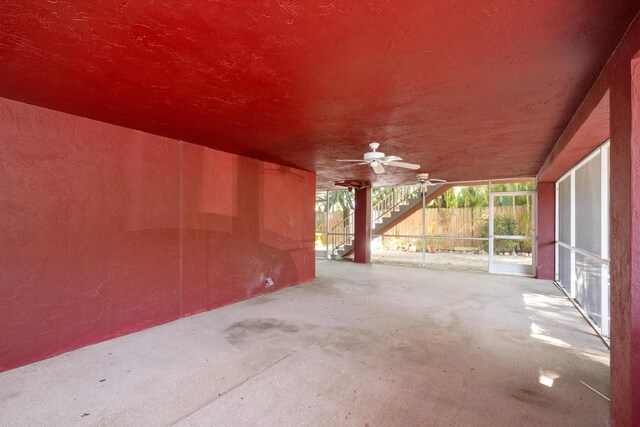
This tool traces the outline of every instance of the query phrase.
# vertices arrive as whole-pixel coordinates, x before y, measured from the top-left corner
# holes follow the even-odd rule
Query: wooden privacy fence
[[[482,227],[487,223],[489,216],[489,207],[467,207],[465,208],[427,208],[425,214],[427,236],[447,236],[465,238],[482,238]],[[494,207],[495,217],[503,217],[514,218],[517,222],[519,233],[523,235],[531,234],[531,216],[529,206],[521,206],[504,206]],[[387,236],[400,236],[404,235],[421,236],[422,232],[422,211],[419,210],[386,233]]]
[[[489,207],[467,207],[463,208],[426,208],[426,236],[443,236],[463,238],[481,238],[483,225],[488,221]],[[516,219],[518,226],[519,234],[526,235],[531,235],[531,214],[529,206],[522,205],[518,206],[500,206],[494,208],[496,217],[507,217]],[[422,236],[422,211],[419,210],[384,234],[389,237],[410,236]],[[339,211],[329,213],[328,231],[344,220],[345,214]],[[469,241],[464,245],[473,246],[479,246],[473,241]]]
[[[425,215],[427,236],[450,236],[470,238],[475,237],[481,237],[481,230],[484,224],[488,221],[489,207],[482,207],[480,208],[432,208],[426,209]],[[393,236],[399,236],[403,235],[422,236],[422,211],[419,210],[390,230],[384,235]]]

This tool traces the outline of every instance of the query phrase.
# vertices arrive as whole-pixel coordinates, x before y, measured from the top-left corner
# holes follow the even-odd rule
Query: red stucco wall
[[[537,246],[536,257],[536,274],[538,279],[551,280],[555,280],[555,183],[541,183],[537,184],[537,233],[536,242]]]
[[[640,50],[636,52],[637,58],[632,60],[628,57],[633,54],[630,45],[622,60],[612,66],[611,76],[611,139],[610,154],[611,158],[610,189],[611,217],[610,246],[611,270],[611,378],[612,426],[640,426]],[[640,19],[628,34],[635,36],[633,49],[640,49]]]
[[[610,152],[610,248],[611,376],[611,424],[616,427],[640,426],[640,15],[636,15],[630,27],[582,103],[540,172],[539,177],[543,182],[555,180],[603,142],[608,133],[611,139]]]
[[[276,289],[312,279],[315,273],[314,254],[314,220],[315,174],[234,155],[0,98],[0,372],[79,347],[265,293],[264,278],[273,277]]]

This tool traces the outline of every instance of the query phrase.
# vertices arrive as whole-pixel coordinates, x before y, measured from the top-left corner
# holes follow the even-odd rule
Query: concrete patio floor
[[[549,282],[524,278],[379,265],[359,265],[345,262],[317,261],[317,280],[78,350],[0,374],[0,426],[39,425],[178,425],[281,426],[285,425],[424,426],[601,426],[609,424],[609,402],[587,386],[609,395],[609,357],[607,349],[568,300]]]

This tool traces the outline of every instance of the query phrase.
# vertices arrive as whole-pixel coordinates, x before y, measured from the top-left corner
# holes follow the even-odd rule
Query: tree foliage
[[[489,195],[488,186],[484,185],[479,186],[455,187],[450,189],[429,203],[428,208],[449,208],[472,207],[484,207],[489,205]]]
[[[450,189],[429,203],[428,208],[451,208],[474,207],[485,207],[489,205],[489,189],[488,185],[456,187]],[[525,182],[521,183],[499,184],[492,184],[492,192],[531,191],[535,189],[535,184],[532,182]],[[495,206],[517,206],[528,205],[530,202],[529,196],[504,196],[495,198],[494,203]]]
[[[337,190],[329,192],[329,211],[338,211],[349,212],[355,208],[355,198],[353,193],[347,190]]]

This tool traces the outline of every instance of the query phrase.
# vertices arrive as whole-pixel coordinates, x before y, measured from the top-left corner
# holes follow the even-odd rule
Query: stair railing
[[[334,251],[338,249],[341,246],[345,246],[349,244],[353,240],[354,236],[354,212],[352,211],[348,216],[338,223],[332,227],[330,233],[332,246]]]
[[[408,185],[410,186],[393,187],[390,193],[372,206],[373,220],[373,225],[383,222],[384,218],[389,217],[395,212],[399,211],[401,207],[409,204],[409,200],[420,196],[420,185]]]

